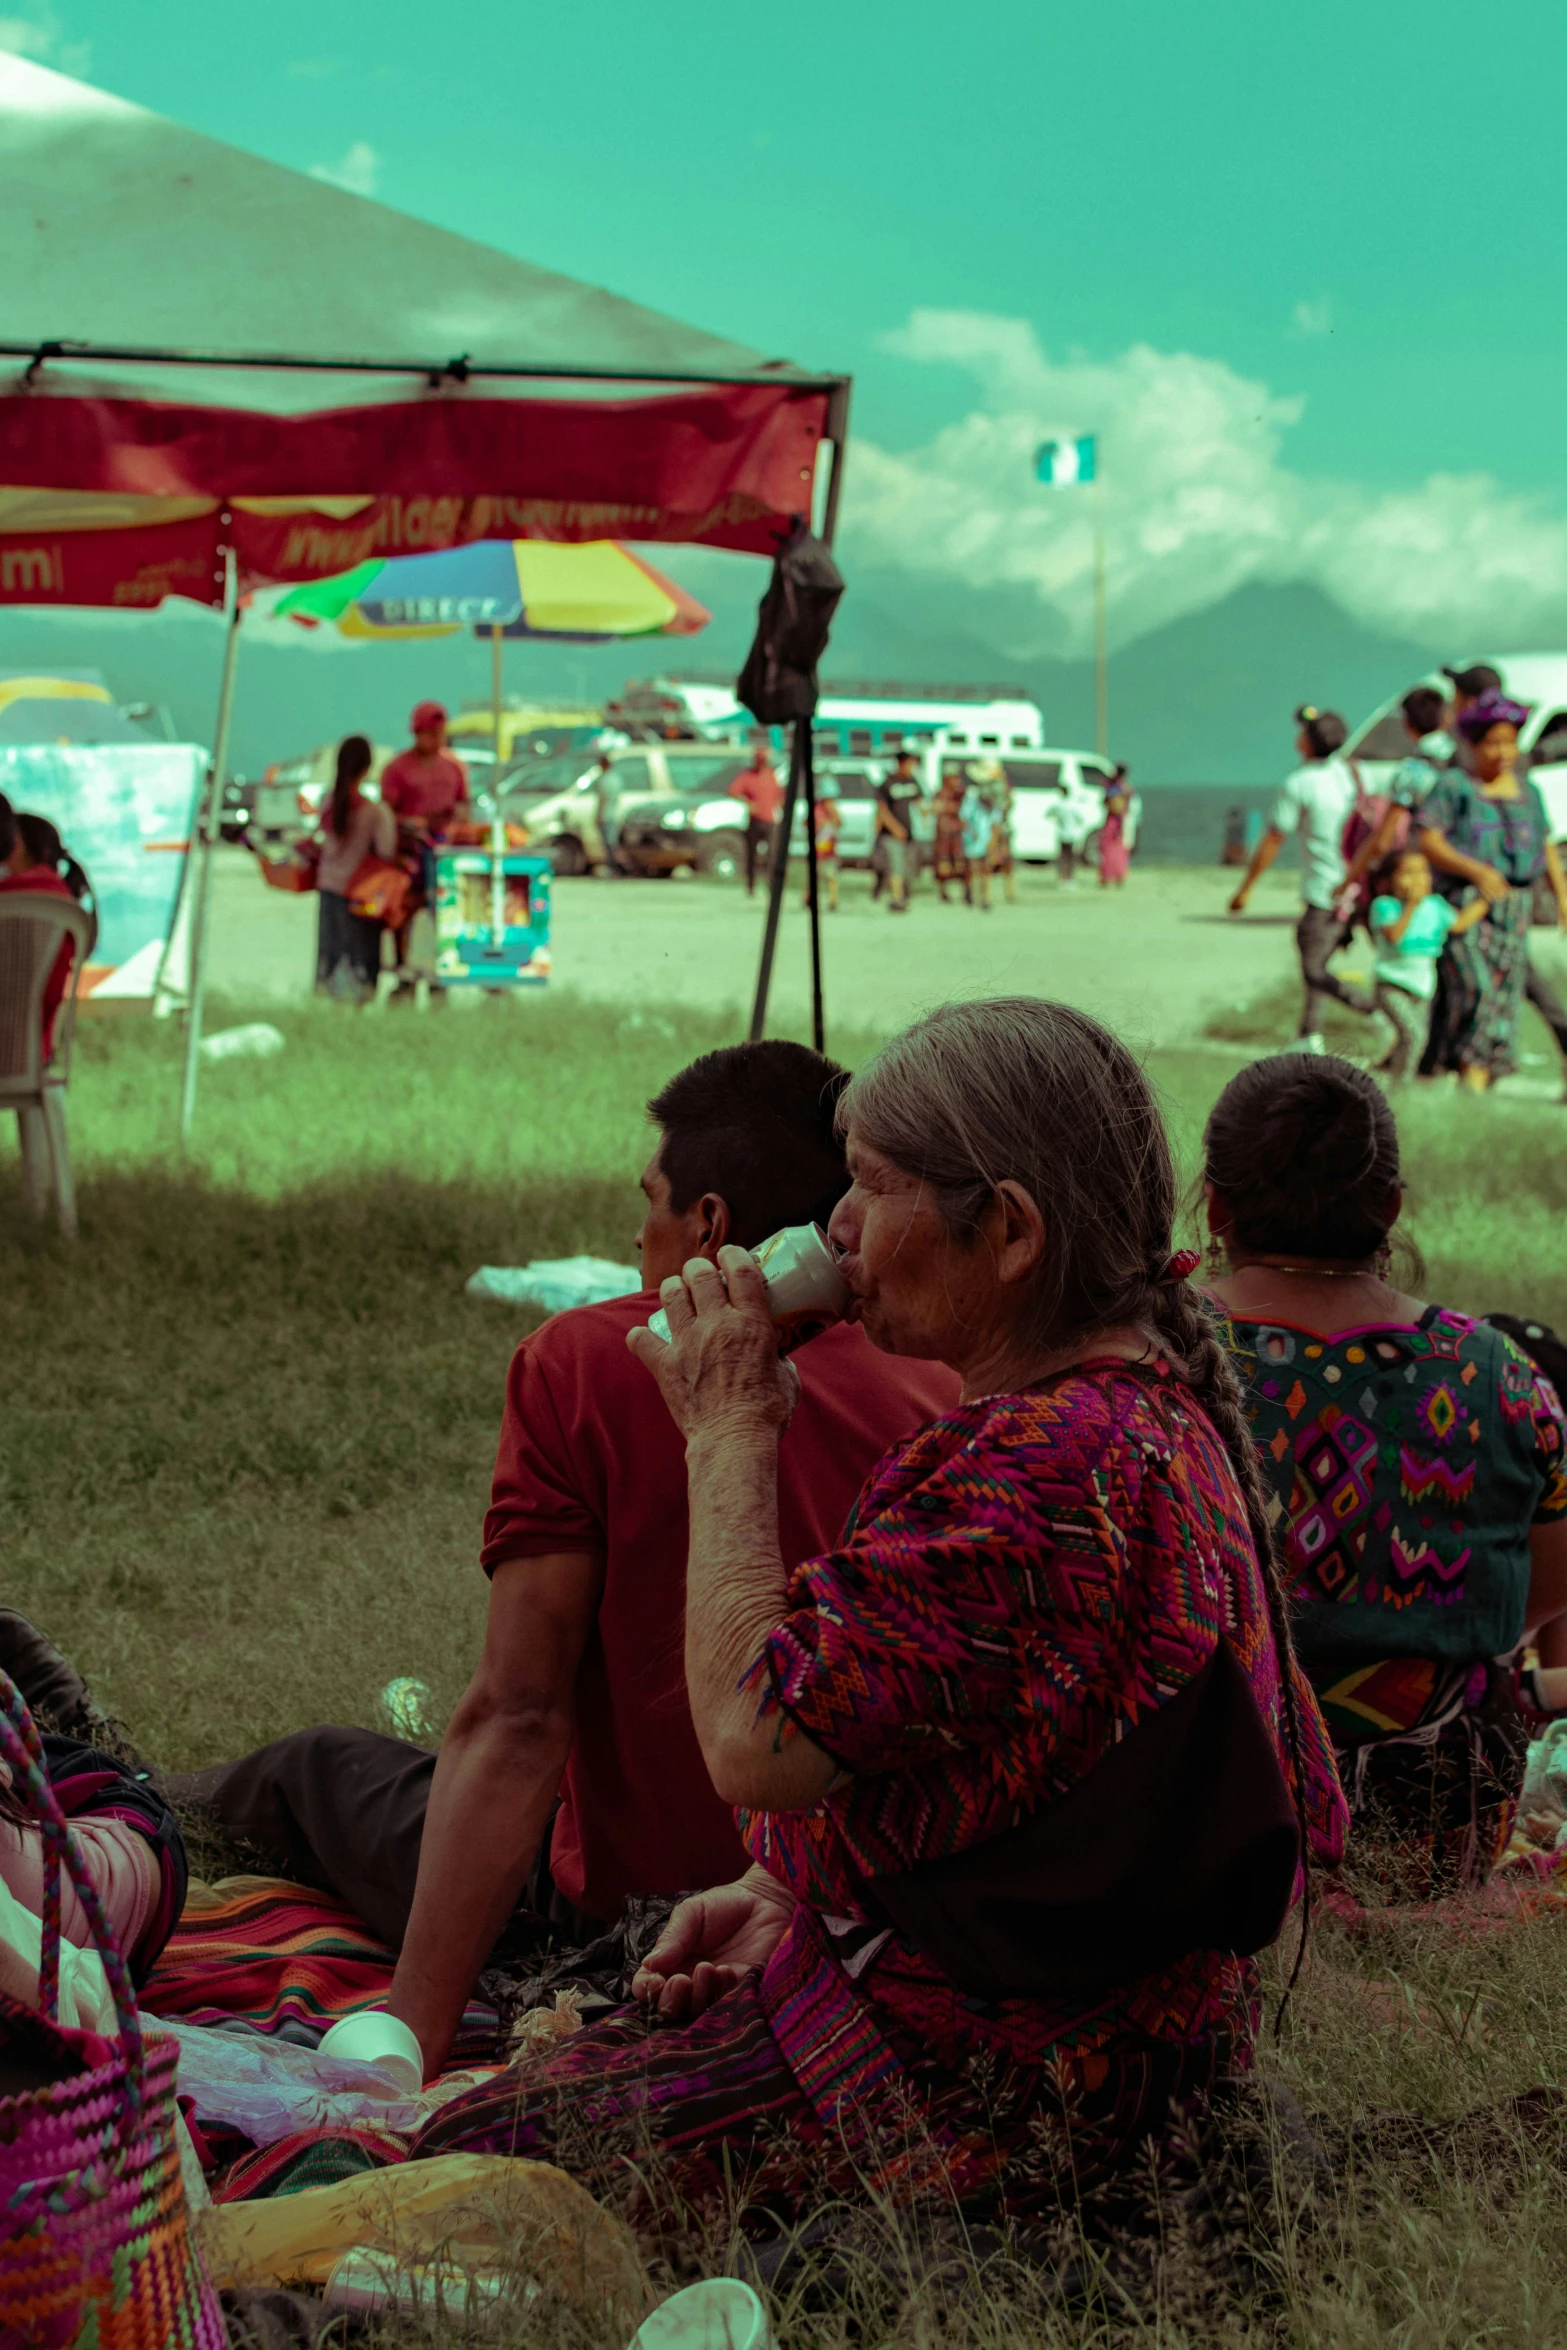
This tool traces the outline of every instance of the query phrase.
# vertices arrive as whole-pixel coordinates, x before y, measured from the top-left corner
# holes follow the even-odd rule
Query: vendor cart
[[[435,979],[445,987],[475,986],[498,991],[514,987],[543,985],[550,978],[550,859],[502,846],[439,846],[434,852]]]

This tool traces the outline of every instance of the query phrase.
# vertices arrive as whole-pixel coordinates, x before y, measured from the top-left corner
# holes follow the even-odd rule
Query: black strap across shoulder
[[[1104,1990],[1154,1972],[1199,1949],[1254,1954],[1275,1940],[1287,1914],[1299,1861],[1298,1821],[1272,1734],[1231,1644],[1221,1637],[1214,1656],[1191,1682],[1119,1740],[1074,1787],[1012,1830],[951,1855],[866,1881],[869,1907],[905,1935],[967,1994],[989,1999]]]

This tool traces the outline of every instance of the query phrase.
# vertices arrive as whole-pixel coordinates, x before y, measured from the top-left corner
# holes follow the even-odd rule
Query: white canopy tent
[[[494,538],[674,540],[773,553],[818,503],[831,535],[847,426],[849,380],[803,370],[229,147],[20,57],[0,54],[0,128],[7,160],[0,211],[0,604],[155,606],[171,593],[229,608],[231,620],[195,875],[183,1131],[194,1113],[208,872],[220,798],[243,593],[250,582],[326,577],[364,559]]]

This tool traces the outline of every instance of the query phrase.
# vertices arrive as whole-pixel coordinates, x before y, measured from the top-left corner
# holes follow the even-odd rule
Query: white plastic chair
[[[24,1197],[35,1215],[44,1216],[52,1188],[60,1231],[68,1240],[77,1237],[77,1218],[64,1115],[64,1102],[80,975],[97,930],[94,918],[73,900],[47,891],[0,892],[0,1110],[15,1110],[18,1119]],[[75,942],[67,989],[56,1018],[52,1052],[46,1064],[42,1044],[42,996],[62,943],[68,935]]]

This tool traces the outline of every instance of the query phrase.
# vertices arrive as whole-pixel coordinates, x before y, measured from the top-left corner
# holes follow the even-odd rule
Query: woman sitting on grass
[[[778,1357],[755,1259],[734,1248],[662,1285],[674,1342],[631,1334],[686,1440],[691,1516],[685,1659],[694,1721],[715,1786],[731,1802],[756,1863],[739,1882],[683,1902],[638,1977],[635,2011],[584,2030],[546,2061],[458,2097],[414,2142],[416,2155],[458,2146],[552,2157],[611,2190],[649,2149],[671,2159],[678,2189],[701,2198],[733,2178],[778,2211],[804,2189],[934,2191],[979,2210],[1049,2209],[1159,2130],[1169,2106],[1247,2064],[1258,2015],[1254,1952],[1278,1931],[1295,1887],[1301,1816],[1319,1852],[1341,1850],[1345,1816],[1319,1714],[1293,1665],[1254,1455],[1233,1373],[1171,1247],[1175,1178],[1158,1110],[1136,1061],[1102,1027],[1063,1005],[1015,999],[942,1009],[887,1045],[848,1087],[842,1107],[853,1183],[830,1226],[866,1333],[883,1350],[953,1365],[964,1400],[885,1456],[865,1486],[839,1548],[786,1576],[777,1538],[776,1459],[797,1382]],[[1193,1763],[1210,1730],[1225,1742],[1223,1768]]]
[[[1390,1242],[1403,1200],[1396,1121],[1375,1082],[1346,1061],[1286,1054],[1252,1064],[1226,1087],[1208,1120],[1204,1152],[1211,1265],[1229,1267],[1210,1287],[1228,1316],[1227,1341],[1244,1380],[1262,1465],[1286,1514],[1296,1647],[1329,1724],[1356,1830],[1383,1853],[1402,1890],[1433,1896],[1483,1884],[1507,1843],[1521,1787],[1527,1741],[1506,1659],[1530,1631],[1567,1607],[1567,1432],[1554,1391],[1523,1352],[1494,1327],[1405,1293],[1390,1282]]]

